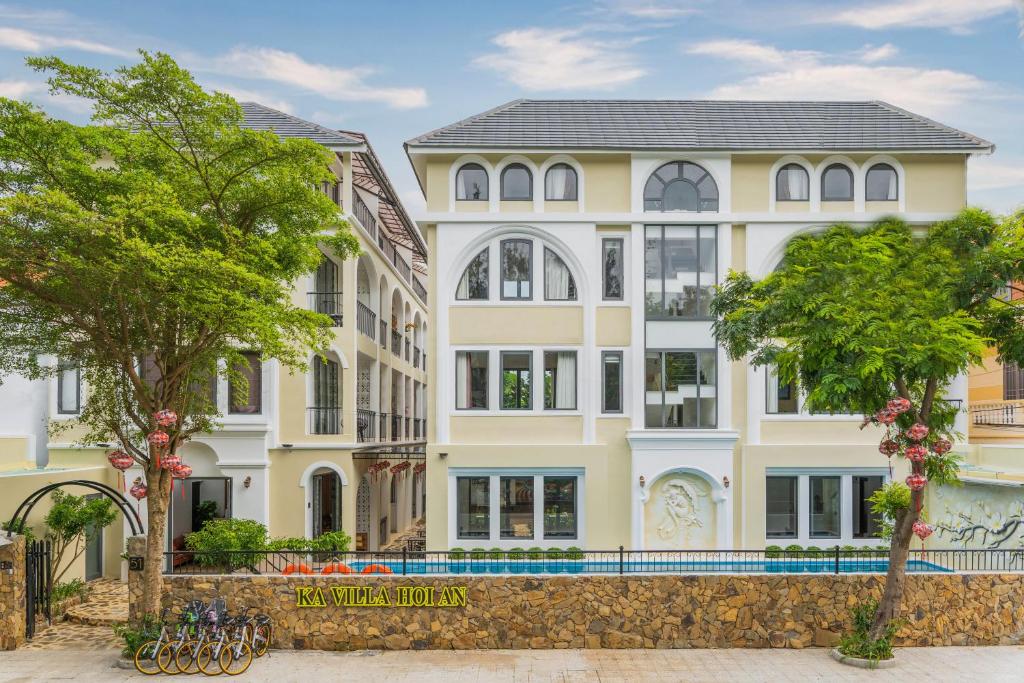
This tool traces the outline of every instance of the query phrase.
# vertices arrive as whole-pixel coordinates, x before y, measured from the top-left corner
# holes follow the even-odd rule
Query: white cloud
[[[588,89],[593,90],[610,90],[640,78],[646,73],[627,49],[630,42],[598,40],[578,29],[562,29],[529,28],[503,32],[492,41],[501,51],[480,56],[472,61],[476,66],[491,70],[524,89],[539,91]]]
[[[294,106],[288,101],[266,93],[262,91],[254,90],[238,87],[232,84],[226,84],[209,82],[205,84],[208,89],[225,93],[232,96],[236,100],[240,102],[246,101],[257,102],[289,114],[294,113]]]
[[[68,38],[45,34],[18,28],[6,27],[0,27],[0,48],[4,48],[35,53],[63,48],[101,54],[120,56],[130,56],[129,52],[100,43],[74,38]]]
[[[20,80],[0,80],[0,97],[4,97],[10,99],[25,99],[26,96],[40,91],[44,89],[43,84]]]
[[[633,18],[663,21],[678,18],[696,13],[693,0],[606,0],[599,4],[598,10],[607,14],[628,16]]]
[[[972,158],[969,163],[968,174],[969,185],[971,190],[994,190],[1012,188],[1017,189],[1018,201],[1024,201],[1024,158],[1017,160],[1013,163],[1006,163],[1008,159],[987,156]]]
[[[887,43],[879,46],[867,45],[858,53],[862,62],[869,63],[875,63],[887,60],[897,55],[899,52],[898,48],[890,43]]]
[[[803,51],[785,51],[766,45],[744,41],[709,41],[686,47],[689,53],[715,56],[738,63],[748,74],[736,82],[717,87],[711,93],[712,97],[726,99],[817,100],[884,100],[923,114],[943,114],[969,101],[983,98],[995,90],[992,85],[971,74],[945,69],[934,69],[844,61],[825,54]]]
[[[425,89],[417,87],[399,88],[374,86],[367,83],[367,78],[374,74],[374,70],[367,67],[344,68],[308,62],[295,53],[271,48],[241,46],[235,48],[226,54],[202,64],[200,68],[205,68],[222,74],[245,78],[267,80],[295,87],[335,101],[363,101],[380,102],[394,108],[403,109],[419,108],[428,105]]]
[[[874,30],[896,28],[944,28],[956,31],[967,31],[973,23],[1002,14],[1021,4],[1020,0],[885,0],[880,2],[874,1],[828,13],[822,14],[816,19],[822,23],[832,23]]]
[[[399,198],[404,208],[411,218],[415,221],[422,219],[426,213],[426,203],[421,191],[417,189],[399,192]]]

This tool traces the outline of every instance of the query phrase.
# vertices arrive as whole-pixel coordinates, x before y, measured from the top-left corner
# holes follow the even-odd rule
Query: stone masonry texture
[[[25,643],[26,627],[25,599],[26,595],[26,542],[24,536],[14,535],[8,543],[6,537],[0,543],[0,562],[12,562],[13,571],[9,574],[5,571],[0,571],[0,650],[13,650]]]
[[[225,598],[230,611],[253,607],[271,616],[275,623],[274,647],[288,649],[353,650],[359,649],[628,648],[797,648],[834,645],[850,621],[850,607],[881,594],[882,576],[849,575],[531,576],[345,577],[329,576],[165,576],[165,605],[178,610],[187,600]],[[991,645],[1024,643],[1024,575],[975,574],[971,575],[909,575],[903,610],[908,623],[898,633],[899,645]],[[389,587],[392,597],[400,587],[427,587],[438,594],[446,587],[466,586],[466,607],[340,607],[333,604],[331,588],[339,586]],[[297,607],[296,588],[320,587],[326,601],[325,607]]]

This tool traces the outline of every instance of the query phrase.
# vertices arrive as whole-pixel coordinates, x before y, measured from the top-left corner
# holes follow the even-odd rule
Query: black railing
[[[402,336],[398,331],[394,330],[391,333],[391,350],[394,355],[400,356],[401,352],[401,344]]]
[[[414,348],[413,355],[413,366],[419,369],[420,365],[421,351],[418,347]]]
[[[388,413],[382,412],[379,417],[379,428],[378,441],[388,441]]]
[[[406,440],[409,440],[411,436],[411,418],[405,416],[404,421],[404,436]]]
[[[1012,427],[1024,427],[1024,403],[1018,402],[1008,403],[1000,402],[974,404],[970,408],[971,419],[973,424],[981,426]]]
[[[380,335],[379,340],[380,346],[386,349],[388,341],[388,326],[385,320],[380,320]]]
[[[343,322],[342,308],[343,300],[343,293],[339,291],[331,292],[308,292],[307,295],[310,309],[322,314],[330,316],[332,318],[335,327],[340,327]]]
[[[363,303],[357,301],[357,327],[361,333],[373,339],[375,334],[376,322],[376,316],[375,312]]]
[[[427,292],[425,287],[416,276],[413,276],[412,281],[412,287],[417,296],[421,299],[422,302],[426,303],[427,299]]]
[[[373,214],[363,201],[357,192],[353,191],[354,215],[369,235],[374,239],[378,239],[378,229],[376,219]]]
[[[716,550],[643,551],[620,549],[608,551],[554,550],[529,551],[489,550],[411,552],[407,550],[378,552],[288,551],[258,551],[168,552],[168,574],[213,574],[231,572],[251,574],[319,574],[330,565],[341,561],[359,573],[430,574],[672,574],[677,575],[726,573],[743,574],[808,574],[885,573],[888,563],[888,550],[842,550],[838,548],[814,551]],[[907,568],[908,573],[1024,573],[1024,550],[941,550],[910,550]],[[390,571],[367,570],[371,564],[383,565]],[[465,543],[489,543],[486,537]]]
[[[391,441],[398,441],[402,440],[402,416],[398,415],[392,415],[390,438]]]
[[[342,408],[338,407],[311,407],[306,409],[309,417],[309,433],[318,435],[331,434],[341,434],[343,425],[342,412]]]
[[[421,418],[417,418],[413,420],[413,435],[416,440],[419,440],[425,438],[425,419]]]
[[[377,423],[377,412],[366,409],[357,409],[356,421],[357,437],[357,442],[369,442],[376,441]]]
[[[339,208],[343,208],[342,193],[342,186],[340,182],[336,181],[335,182],[323,181],[319,187],[320,192],[332,200]]]
[[[393,246],[391,253],[392,261],[399,272],[407,282],[411,282],[412,276],[410,265],[398,252]]]
[[[411,342],[407,337],[404,341],[404,348],[405,352],[404,357],[407,362],[411,362],[412,359],[411,354]]]

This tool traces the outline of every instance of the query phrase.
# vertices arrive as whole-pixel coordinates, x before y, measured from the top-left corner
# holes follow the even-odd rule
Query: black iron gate
[[[26,560],[26,638],[33,638],[37,617],[42,614],[49,624],[51,613],[50,597],[52,586],[50,586],[51,545],[50,541],[33,541],[27,545]]]

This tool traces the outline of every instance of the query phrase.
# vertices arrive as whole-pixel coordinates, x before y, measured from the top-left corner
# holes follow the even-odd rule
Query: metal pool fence
[[[621,548],[609,551],[526,550],[414,551],[407,550],[382,552],[343,551],[227,551],[205,552],[177,551],[165,553],[164,573],[171,575],[235,574],[264,575],[358,575],[564,574],[655,574],[760,573],[798,574],[815,573],[884,573],[888,566],[888,551],[875,549],[773,550],[629,550]],[[910,551],[907,568],[912,573],[1024,572],[1024,550],[983,550],[940,549]]]

